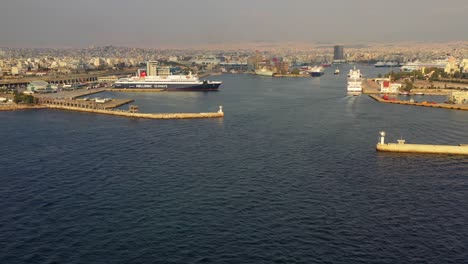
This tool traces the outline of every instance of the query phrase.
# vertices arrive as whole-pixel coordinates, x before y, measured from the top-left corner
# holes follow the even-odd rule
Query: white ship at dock
[[[347,92],[350,93],[361,93],[362,91],[362,75],[359,69],[356,69],[354,66],[354,69],[350,69],[350,72],[348,73],[347,84]]]
[[[122,78],[113,84],[115,89],[140,89],[172,91],[217,91],[222,82],[218,81],[200,80],[197,76],[190,73],[186,75],[171,75],[168,67],[159,67],[155,63],[149,62],[147,64],[147,72],[142,72],[137,76],[126,78]],[[157,75],[158,70],[165,73],[162,75]]]

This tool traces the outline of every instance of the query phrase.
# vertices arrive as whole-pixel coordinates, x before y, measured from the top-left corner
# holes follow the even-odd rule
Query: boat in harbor
[[[138,76],[127,78],[122,78],[115,82],[113,87],[117,89],[156,89],[166,91],[217,91],[222,82],[218,81],[200,80],[196,75],[192,75],[191,72],[187,75],[179,75],[157,76]]]
[[[355,69],[357,68],[355,66],[354,69],[350,69],[350,71],[347,76],[347,92],[350,93],[361,93],[362,91],[362,75],[359,69]]]
[[[186,75],[174,75],[170,72],[170,68],[166,66],[160,66],[158,62],[147,62],[147,71],[139,69],[136,76],[118,79],[113,86],[114,89],[133,89],[146,90],[173,91],[217,91],[222,82],[218,81],[201,80],[190,72]]]
[[[274,75],[274,72],[270,70],[269,70],[266,68],[262,68],[260,69],[256,69],[255,72],[257,75],[266,76],[270,76],[270,77]]]
[[[335,68],[334,75],[338,75],[340,72],[341,71],[337,68],[336,70]]]
[[[323,75],[324,73],[324,68],[320,66],[317,66],[313,67],[310,71],[310,75],[313,77],[319,77]]]

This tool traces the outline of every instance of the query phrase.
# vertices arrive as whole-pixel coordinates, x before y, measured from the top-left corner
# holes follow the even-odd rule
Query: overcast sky
[[[350,43],[416,41],[441,41],[468,40],[468,0],[317,0],[179,0],[47,0],[4,0],[0,5],[0,47],[86,47],[90,45],[108,45],[141,47],[180,46],[211,44],[257,42],[311,42]]]

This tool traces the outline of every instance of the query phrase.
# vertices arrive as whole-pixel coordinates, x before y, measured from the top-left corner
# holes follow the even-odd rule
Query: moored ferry
[[[142,76],[138,77],[122,78],[114,83],[114,88],[119,89],[158,89],[168,91],[217,91],[222,82],[220,81],[199,80],[198,77],[190,73],[187,75],[179,75],[157,76]]]
[[[196,75],[192,75],[191,72],[187,75],[174,75],[170,74],[169,67],[160,67],[157,62],[147,62],[147,67],[146,71],[139,71],[137,75],[132,77],[118,79],[113,86],[116,89],[133,89],[171,91],[217,91],[222,82],[220,81],[200,80]]]
[[[354,93],[361,93],[362,91],[362,75],[359,69],[356,69],[354,66],[354,69],[350,69],[350,71],[347,77],[348,77],[347,84],[347,92]]]
[[[319,77],[323,75],[324,73],[324,68],[321,66],[314,66],[310,71],[310,75],[313,77]]]

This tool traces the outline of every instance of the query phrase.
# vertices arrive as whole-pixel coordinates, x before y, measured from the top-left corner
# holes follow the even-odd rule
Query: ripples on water
[[[0,263],[370,263],[464,263],[468,258],[467,241],[468,159],[462,156],[377,153],[375,147],[379,130],[386,130],[391,142],[402,136],[410,142],[450,144],[468,143],[467,113],[448,110],[379,104],[365,96],[346,97],[344,76],[327,74],[318,79],[275,79],[244,75],[225,75],[220,77],[224,82],[219,93],[199,93],[110,94],[115,97],[136,97],[136,102],[144,112],[201,111],[216,111],[218,103],[224,105],[226,113],[224,120],[141,120],[59,111],[32,111],[0,113],[0,165],[0,202],[2,210],[0,217]]]

